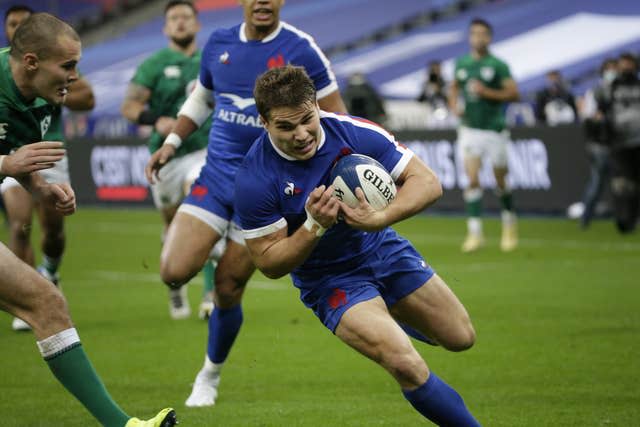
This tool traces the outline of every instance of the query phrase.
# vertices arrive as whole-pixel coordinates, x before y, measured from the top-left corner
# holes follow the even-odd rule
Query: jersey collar
[[[36,108],[48,104],[48,102],[42,98],[38,97],[31,101],[26,100],[18,88],[12,75],[9,60],[9,48],[3,48],[1,51],[2,55],[0,55],[0,68],[8,83],[16,103],[14,106],[21,111],[26,111],[31,108]]]
[[[266,43],[271,41],[275,39],[279,34],[283,26],[283,22],[279,21],[277,28],[270,34],[260,41],[262,43]],[[246,27],[246,23],[243,22],[240,27],[239,31],[239,35],[240,41],[246,43],[251,41],[247,39],[245,31]]]
[[[269,140],[271,145],[278,155],[287,160],[292,161],[301,161],[285,153],[277,147],[271,138],[271,136],[267,133]],[[320,151],[324,144],[326,139],[326,135],[321,122],[320,127],[320,142],[318,146],[317,150],[314,156]]]

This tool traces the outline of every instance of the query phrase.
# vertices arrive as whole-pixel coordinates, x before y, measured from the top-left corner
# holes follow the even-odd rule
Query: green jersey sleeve
[[[158,72],[161,68],[157,66],[151,58],[149,58],[142,63],[137,69],[131,81],[132,82],[143,86],[153,90],[157,83],[158,77]]]
[[[10,153],[14,149],[23,145],[20,140],[20,130],[16,126],[16,115],[14,110],[4,103],[0,103],[0,155],[5,155]]]
[[[496,72],[498,79],[499,82],[502,82],[507,79],[512,78],[512,76],[509,67],[505,62],[499,61],[498,62],[496,66]]]

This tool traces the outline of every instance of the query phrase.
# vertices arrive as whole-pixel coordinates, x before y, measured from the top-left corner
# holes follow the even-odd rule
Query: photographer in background
[[[640,162],[640,80],[638,76],[638,65],[637,60],[632,54],[622,53],[618,60],[618,74],[611,84],[610,96],[599,104],[599,110],[603,112],[606,121],[610,124],[613,134],[611,151],[613,172],[611,182],[614,199],[614,209],[616,225],[620,233],[631,233],[635,228],[639,212]]]
[[[565,123],[571,123],[575,122],[577,115],[575,100],[568,84],[563,78],[559,70],[554,70],[547,73],[547,83],[544,89],[537,93],[535,105],[536,113],[536,118],[541,122],[553,126]]]
[[[347,85],[343,92],[343,99],[348,110],[352,115],[364,118],[377,123],[383,123],[385,120],[385,111],[383,101],[372,85],[368,81],[364,73],[356,72],[349,77]]]
[[[422,91],[420,95],[417,99],[417,101],[426,103],[434,109],[443,106],[447,107],[446,83],[441,74],[441,62],[438,60],[433,60],[428,63],[427,73],[427,77],[424,83]]]
[[[610,177],[610,147],[612,136],[612,130],[602,111],[597,108],[602,105],[610,98],[611,85],[617,74],[617,59],[609,58],[604,61],[600,68],[601,79],[596,86],[588,91],[585,98],[583,113],[585,118],[583,127],[587,143],[586,147],[590,164],[590,177],[584,192],[583,200],[584,210],[581,217],[581,228],[587,228],[593,218],[597,204]]]

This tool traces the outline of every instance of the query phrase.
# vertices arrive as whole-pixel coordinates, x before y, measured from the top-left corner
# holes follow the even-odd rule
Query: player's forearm
[[[88,111],[93,109],[95,105],[95,98],[90,84],[85,79],[80,79],[72,84],[65,100],[64,105],[71,110],[76,111]]]
[[[516,101],[520,98],[517,89],[508,88],[498,89],[485,88],[482,93],[482,97],[486,99],[495,101],[504,102],[509,102]]]
[[[263,253],[256,255],[251,251],[256,267],[266,276],[272,279],[276,279],[285,276],[299,266],[309,257],[320,238],[315,231],[308,230],[302,225],[295,233],[288,237],[278,241],[266,249]]]
[[[452,84],[452,85],[448,94],[448,106],[450,111],[456,113],[458,109],[458,91],[457,86]]]
[[[171,132],[178,135],[182,141],[183,141],[200,127],[190,118],[184,115],[179,115],[173,128]]]
[[[399,188],[395,199],[383,210],[385,227],[406,219],[422,211],[431,205],[441,197],[443,193],[441,182],[429,169],[428,172],[423,174],[416,174],[408,176]]]
[[[136,101],[130,100],[125,100],[121,107],[121,114],[130,121],[134,123],[139,123],[139,119],[142,112],[146,110],[146,105],[142,103]]]

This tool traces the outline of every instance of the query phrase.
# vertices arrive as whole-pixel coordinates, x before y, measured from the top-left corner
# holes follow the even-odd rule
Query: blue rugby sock
[[[418,412],[439,426],[456,427],[471,427],[480,426],[468,410],[459,394],[447,384],[438,378],[434,373],[430,373],[429,377],[423,385],[412,391],[402,391],[405,397]]]
[[[225,361],[238,334],[243,321],[243,315],[241,305],[236,306],[228,309],[223,309],[215,307],[209,319],[209,327],[208,346],[207,353],[210,360],[214,363],[219,364]]]
[[[397,322],[398,324],[404,331],[407,335],[416,339],[423,342],[433,346],[438,346],[439,344],[434,340],[424,335],[415,329],[410,326],[406,324],[401,322]]]

